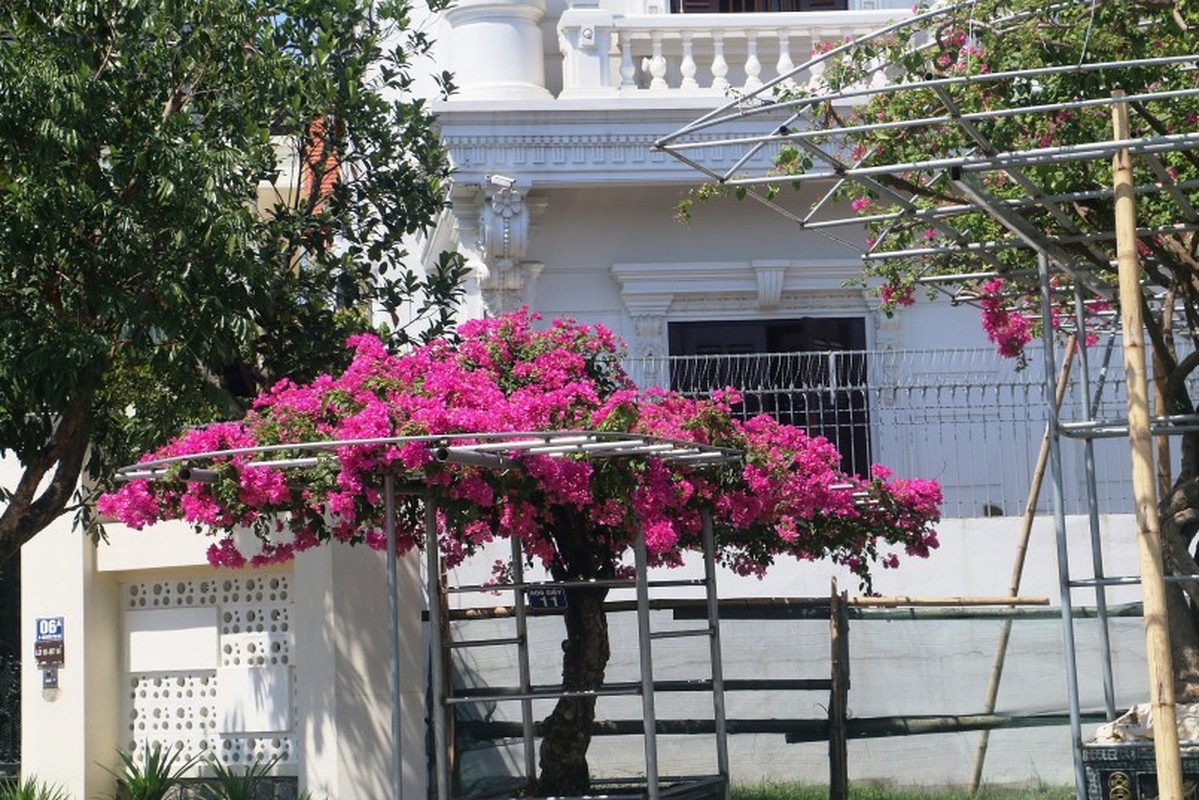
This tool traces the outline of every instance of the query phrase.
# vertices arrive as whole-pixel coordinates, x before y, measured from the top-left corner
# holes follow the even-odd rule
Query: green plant
[[[66,791],[59,785],[46,783],[32,776],[20,781],[15,780],[0,782],[0,800],[70,800]]]
[[[135,756],[123,750],[117,750],[122,764],[120,773],[104,768],[117,779],[114,800],[163,800],[171,790],[177,786],[184,774],[198,762],[198,756],[182,760],[182,752],[178,750],[164,752],[160,746],[156,745],[148,750],[143,762],[139,764]]]
[[[256,761],[241,770],[227,766],[215,758],[207,763],[214,774],[205,781],[199,792],[199,800],[257,800],[259,786],[269,775],[272,768],[278,761],[278,755],[266,761]]]

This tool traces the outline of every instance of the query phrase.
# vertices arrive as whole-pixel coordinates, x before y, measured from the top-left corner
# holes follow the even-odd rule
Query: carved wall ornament
[[[499,185],[489,182],[483,189],[485,198],[480,209],[478,232],[480,249],[484,259],[496,271],[503,272],[509,269],[522,259],[527,251],[529,228],[529,213],[525,206],[523,193],[513,185]]]

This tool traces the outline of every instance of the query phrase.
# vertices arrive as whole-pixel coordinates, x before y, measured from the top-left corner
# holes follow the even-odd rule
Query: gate
[[[21,692],[20,680],[21,676],[20,661],[15,657],[0,654],[0,781],[16,776],[20,770]]]

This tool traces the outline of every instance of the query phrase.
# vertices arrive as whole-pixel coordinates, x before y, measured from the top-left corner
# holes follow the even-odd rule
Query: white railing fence
[[[893,0],[852,3],[850,12],[739,13],[731,14],[616,14],[596,9],[575,7],[564,12],[558,26],[563,68],[563,97],[582,96],[647,97],[664,93],[722,97],[750,91],[808,61],[814,53],[876,30],[895,19],[898,7],[910,12],[911,4],[898,4]],[[820,79],[820,65],[795,76],[794,82],[805,85]]]

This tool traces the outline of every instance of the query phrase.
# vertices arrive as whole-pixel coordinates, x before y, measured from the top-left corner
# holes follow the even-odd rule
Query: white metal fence
[[[743,414],[768,413],[834,441],[842,453],[844,468],[861,473],[872,463],[884,464],[903,477],[935,478],[943,484],[946,517],[1019,515],[1024,509],[1047,421],[1052,393],[1046,384],[1040,351],[1030,349],[1026,368],[983,348],[910,351],[851,351],[630,359],[625,366],[640,386],[668,386],[693,394],[733,385],[744,394]],[[1100,512],[1131,511],[1130,465],[1126,440],[1114,437],[1093,442],[1098,506]],[[1123,375],[1103,367],[1109,353],[1102,345],[1089,351],[1092,418],[1109,419],[1124,417]],[[1062,440],[1064,499],[1067,513],[1086,513],[1085,448],[1080,440]],[[1083,419],[1083,391],[1077,368],[1072,374],[1060,415],[1066,421]],[[1049,510],[1049,481],[1047,475],[1038,508]]]

